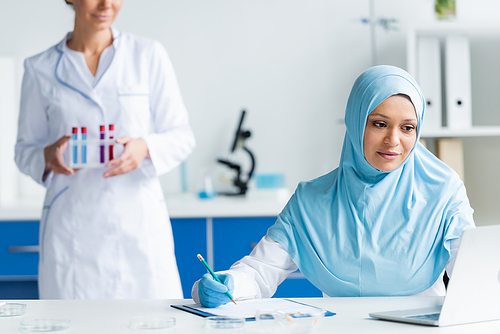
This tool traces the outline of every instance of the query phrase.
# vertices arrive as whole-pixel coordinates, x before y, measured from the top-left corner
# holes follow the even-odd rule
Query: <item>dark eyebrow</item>
[[[369,117],[373,116],[377,116],[387,119],[391,119],[387,116],[379,113],[372,113],[367,116]],[[402,120],[406,122],[411,121],[417,121],[417,119],[415,118],[409,118],[411,119],[408,119]]]

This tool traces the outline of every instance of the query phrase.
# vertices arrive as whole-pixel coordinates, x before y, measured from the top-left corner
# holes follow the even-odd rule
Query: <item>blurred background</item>
[[[292,192],[300,181],[312,179],[330,171],[338,166],[345,128],[343,122],[345,107],[352,84],[358,75],[372,65],[387,64],[401,67],[416,75],[417,53],[414,40],[422,31],[443,37],[448,31],[468,36],[470,51],[470,74],[472,127],[489,126],[491,131],[458,130],[451,134],[437,131],[425,138],[430,149],[437,150],[434,140],[444,137],[460,140],[459,161],[463,167],[463,177],[478,225],[499,224],[500,190],[500,130],[500,112],[497,98],[500,91],[500,29],[497,23],[500,18],[500,0],[457,0],[453,13],[438,14],[434,0],[357,0],[343,1],[321,0],[124,0],[122,9],[114,26],[120,30],[160,41],[169,53],[197,142],[196,148],[184,164],[160,178],[167,198],[175,200],[181,193],[197,193],[204,177],[208,175],[213,179],[216,189],[226,187],[218,180],[230,172],[215,159],[227,158],[242,108],[247,111],[244,127],[253,133],[245,142],[256,156],[256,174],[280,174],[285,182],[280,186]],[[3,1],[0,6],[0,196],[0,220],[24,219],[19,212],[36,212],[25,220],[35,220],[43,201],[44,189],[18,171],[13,161],[20,91],[24,59],[47,49],[61,40],[73,28],[74,12],[63,0],[24,0],[20,1]],[[248,157],[241,152],[232,157],[248,169]]]

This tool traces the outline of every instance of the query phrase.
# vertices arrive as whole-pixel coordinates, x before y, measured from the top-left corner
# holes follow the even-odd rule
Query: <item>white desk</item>
[[[171,308],[170,304],[180,304],[191,303],[191,300],[135,300],[83,301],[36,301],[20,301],[27,304],[27,313],[21,317],[0,318],[0,334],[19,333],[19,323],[22,318],[65,318],[71,321],[70,329],[59,333],[77,334],[154,333],[197,334],[202,333],[210,334],[251,333],[256,333],[256,322],[247,322],[244,328],[231,330],[227,329],[216,330],[203,328],[204,318]],[[368,312],[432,306],[440,302],[441,298],[431,297],[391,297],[389,298],[330,298],[296,299],[296,300],[328,309],[338,314],[331,317],[326,317],[314,333],[436,333],[500,333],[500,321],[489,322],[440,328],[381,321],[369,318]],[[129,318],[142,315],[168,315],[176,318],[176,324],[173,328],[162,330],[133,330],[128,328]]]

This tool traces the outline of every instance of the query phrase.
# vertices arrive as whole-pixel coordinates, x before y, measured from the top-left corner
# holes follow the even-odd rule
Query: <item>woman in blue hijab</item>
[[[461,235],[465,229],[474,227],[472,212],[463,183],[455,172],[439,160],[419,142],[425,107],[424,98],[416,82],[407,72],[392,66],[375,66],[362,73],[354,83],[347,105],[345,114],[346,132],[339,167],[331,172],[314,180],[300,183],[290,200],[266,235],[250,254],[233,265],[230,270],[219,274],[224,284],[219,284],[207,274],[193,286],[192,298],[209,307],[215,307],[230,301],[224,293],[229,290],[235,298],[248,298],[271,297],[280,283],[298,267],[305,277],[328,296],[396,296],[420,294],[441,295],[445,293],[442,278],[445,268],[450,276]]]

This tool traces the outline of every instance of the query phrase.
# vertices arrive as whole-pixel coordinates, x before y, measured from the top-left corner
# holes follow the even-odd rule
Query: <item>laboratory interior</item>
[[[115,40],[120,33],[124,46],[129,34],[154,41],[175,74],[180,95],[187,114],[182,114],[194,138],[185,154],[171,164],[166,172],[158,176],[160,187],[154,188],[142,173],[144,201],[157,197],[168,212],[144,212],[146,219],[161,219],[172,231],[175,259],[164,258],[177,264],[182,292],[174,297],[180,303],[191,302],[193,285],[208,272],[198,256],[215,272],[224,270],[251,253],[277,219],[299,184],[325,175],[339,166],[346,134],[345,109],[356,77],[374,65],[391,65],[407,71],[419,84],[425,98],[425,115],[419,141],[434,155],[453,169],[464,183],[476,227],[500,225],[500,117],[498,98],[500,85],[500,0],[357,0],[343,1],[321,0],[125,0],[112,26]],[[46,263],[65,257],[71,240],[63,240],[66,231],[54,231],[48,222],[55,222],[57,218],[82,221],[94,208],[82,208],[72,219],[65,210],[85,196],[102,198],[105,203],[133,206],[135,193],[114,191],[90,194],[88,189],[64,188],[63,178],[105,173],[104,163],[113,159],[111,151],[94,164],[83,161],[82,146],[91,158],[119,136],[127,135],[124,122],[108,128],[109,119],[102,128],[99,143],[98,116],[88,116],[86,125],[61,122],[66,128],[54,127],[60,136],[70,136],[61,153],[69,167],[77,169],[74,175],[49,177],[49,189],[19,166],[30,164],[29,157],[17,159],[19,138],[33,139],[46,130],[19,111],[37,103],[35,94],[22,93],[35,65],[43,72],[41,62],[26,65],[25,60],[56,46],[47,57],[56,57],[59,43],[75,28],[75,15],[81,3],[118,2],[103,0],[58,0],[2,1],[0,20],[0,302],[21,301],[35,310],[34,317],[71,318],[64,308],[33,302],[45,299],[114,299],[108,295],[90,294],[71,297],[51,291],[67,279],[60,266]],[[274,298],[323,298],[323,291],[295,268],[277,288]],[[177,319],[177,328],[189,316],[203,325],[201,317],[148,302],[147,293],[136,310],[133,301],[118,305],[129,316],[165,311]],[[331,318],[343,326],[356,326],[340,322],[342,310],[355,312],[354,301],[348,298],[349,308],[338,301],[334,306],[321,301],[314,304],[339,313]],[[56,102],[65,99],[40,79],[37,83]],[[89,282],[106,281],[107,270],[96,270]],[[64,101],[66,107],[80,110],[85,98]],[[366,302],[375,312],[397,305]],[[79,317],[70,326],[95,331]],[[101,319],[110,332],[116,315]],[[66,205],[50,212],[60,194]],[[56,69],[56,78],[67,90],[70,85]],[[0,328],[17,328],[19,319],[4,326],[0,315]],[[124,151],[128,144],[115,146],[114,159]],[[79,262],[68,263],[68,268],[77,276]],[[154,132],[156,118],[146,118],[148,128]],[[385,327],[384,332],[401,332],[403,327]],[[149,148],[153,161],[161,148]],[[360,326],[358,333],[373,325],[373,321]],[[98,245],[81,243],[89,252]],[[152,72],[165,70],[153,68],[160,63],[150,62]],[[124,88],[122,96],[137,94]],[[39,240],[47,241],[43,255]],[[46,272],[42,282],[38,281],[42,268]],[[110,182],[126,175],[109,177]],[[143,268],[133,262],[129,268]],[[408,306],[421,306],[416,302],[408,302]],[[129,261],[142,261],[131,255]],[[127,276],[123,271],[111,275]],[[132,118],[131,123],[145,121]]]

